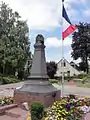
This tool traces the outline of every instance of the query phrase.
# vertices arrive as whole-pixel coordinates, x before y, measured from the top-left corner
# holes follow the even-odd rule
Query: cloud
[[[75,7],[71,5],[77,5],[87,6],[89,1],[90,1],[90,0],[78,0],[80,1],[76,0],[65,0],[64,4],[65,2],[65,5],[69,6],[68,5],[73,7]],[[82,6],[80,6],[80,7],[81,7]]]
[[[80,2],[81,5],[83,2],[83,4],[86,3],[87,0],[78,0],[80,1],[76,0],[65,0],[65,4],[66,2],[71,3],[78,4]]]
[[[90,8],[89,8],[85,10],[83,14],[85,15],[85,16],[90,18]]]
[[[51,38],[47,38],[45,42],[46,47],[59,47],[61,45],[61,41],[55,37],[49,37]]]
[[[69,50],[68,55],[70,55],[70,57],[73,50],[71,50],[73,49]]]
[[[61,5],[62,0],[61,1],[59,0],[3,0],[5,2],[15,11],[18,11],[22,18],[22,19],[27,20],[27,22],[29,26],[30,30],[43,30],[41,29],[48,31],[46,30],[51,30],[57,27],[60,27],[62,14],[62,3]],[[65,0],[64,4],[67,11],[67,13],[72,23],[76,23],[81,20],[81,18],[79,16],[79,11],[78,9],[82,8],[83,5],[86,6],[90,3],[90,0],[79,0],[79,3],[78,0]],[[77,9],[73,8],[76,6],[74,5],[79,5],[81,6]],[[85,14],[89,15],[88,14],[88,11],[86,11]],[[84,9],[83,10],[81,14],[84,13]],[[82,19],[85,19],[84,16]],[[1,2],[2,0],[0,0]],[[88,17],[87,15],[86,17]]]
[[[47,48],[55,47],[56,48],[62,46],[62,40],[60,40],[55,37],[50,37],[45,40],[45,44]],[[72,39],[69,37],[67,37],[63,42],[64,46],[70,46],[72,42]]]
[[[60,26],[61,8],[60,1],[58,0],[53,0],[55,1],[49,0],[50,1],[46,0],[2,0],[6,3],[10,5],[9,6],[15,11],[18,11],[22,18],[26,20],[26,19],[28,20],[28,24],[30,28],[35,29],[44,29],[44,30]]]
[[[79,0],[79,3],[78,0],[65,0],[64,4],[67,11],[67,13],[72,23],[77,23],[81,21],[82,21],[82,22],[86,20],[88,18],[84,18],[89,16],[84,16],[84,12],[87,7],[88,9],[88,4],[90,4],[90,0]],[[88,14],[87,12],[86,14]]]
[[[46,60],[47,62],[54,61],[57,63],[59,60],[60,62],[60,57],[58,57],[54,56],[56,57],[52,57],[48,58],[50,57],[46,58]],[[59,55],[58,54],[58,56],[59,56]]]
[[[48,30],[52,30],[53,28],[60,27],[62,14],[62,6],[61,8],[62,4],[62,0],[61,1],[59,0],[3,0],[5,3],[9,4],[9,5],[14,11],[18,11],[21,16],[25,21],[26,19],[29,26],[29,28],[35,30],[33,29],[37,30],[42,29],[47,31]],[[71,22],[73,22],[77,21],[78,17],[78,9],[74,9],[73,5],[79,4],[82,5],[82,4],[84,5],[86,4],[88,0],[79,0],[79,3],[78,0],[65,0],[65,7],[67,11],[68,15],[70,18]],[[2,0],[0,0],[1,2]]]

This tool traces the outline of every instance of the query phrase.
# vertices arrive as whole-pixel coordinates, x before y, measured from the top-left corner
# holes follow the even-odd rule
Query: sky
[[[61,38],[62,30],[62,0],[0,0],[0,1],[4,1],[5,3],[9,5],[9,7],[13,9],[13,11],[17,11],[19,13],[23,20],[27,20],[27,23],[29,27],[29,33],[31,44],[31,49],[32,53],[34,50],[33,46],[35,42],[35,37],[36,39],[37,34],[41,34],[44,36],[45,40],[45,44],[46,46],[45,51],[46,57],[46,61],[54,61],[58,62],[62,57],[62,42]],[[77,24],[80,22],[89,22],[90,18],[90,0],[64,0],[64,5],[71,23],[76,24]],[[71,54],[70,54],[72,50],[71,46],[72,40],[72,35],[69,35],[64,41],[64,47],[63,45],[64,52],[63,57],[65,57],[69,62],[73,60],[73,58],[71,58]],[[77,62],[78,64],[79,60],[78,60],[74,62]]]

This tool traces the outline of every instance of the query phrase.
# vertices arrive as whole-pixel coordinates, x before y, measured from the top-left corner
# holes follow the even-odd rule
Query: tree
[[[11,8],[9,8],[6,4],[2,2],[0,5],[0,72],[4,74],[8,74],[15,75],[16,70],[19,73],[23,71],[24,71],[24,67],[27,59],[29,55],[29,58],[31,54],[30,50],[29,33],[29,29],[27,25],[26,21],[21,20],[21,17],[20,17],[18,12],[13,12]]]
[[[72,50],[73,50],[71,54],[74,59],[77,60],[79,58],[81,58],[81,62],[83,63],[85,67],[85,70],[88,74],[88,53],[87,49],[90,45],[90,24],[86,23],[79,23],[79,25],[77,25],[78,30],[77,31],[73,33],[72,38],[72,46],[71,44]]]
[[[86,70],[86,64],[84,62],[80,62],[79,64],[79,68],[80,70],[85,72]]]
[[[47,73],[50,78],[54,78],[54,76],[56,72],[57,68],[57,64],[53,61],[48,62],[46,63],[47,65]]]

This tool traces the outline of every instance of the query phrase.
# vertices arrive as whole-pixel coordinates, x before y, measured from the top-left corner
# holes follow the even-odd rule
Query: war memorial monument
[[[51,106],[54,101],[56,101],[60,100],[61,92],[61,91],[56,88],[49,82],[49,78],[47,74],[46,64],[45,53],[44,37],[43,36],[39,34],[38,36],[37,34],[36,41],[34,47],[34,55],[32,63],[31,71],[30,74],[25,81],[24,85],[19,89],[16,89],[14,92],[15,103],[16,103],[20,106],[23,104],[21,103],[28,102],[29,106],[31,103],[32,102],[39,102],[43,103],[45,107],[47,107]]]

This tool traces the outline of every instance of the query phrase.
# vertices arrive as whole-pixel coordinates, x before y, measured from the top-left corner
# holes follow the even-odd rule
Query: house
[[[81,72],[75,68],[73,67],[75,66],[73,66],[64,58],[60,60],[57,64],[57,70],[55,76],[59,77],[62,76],[62,72],[64,72],[64,76],[70,76],[71,77],[72,76],[79,75]]]
[[[70,65],[79,71],[80,71],[80,70],[79,66],[72,61],[71,60]]]

